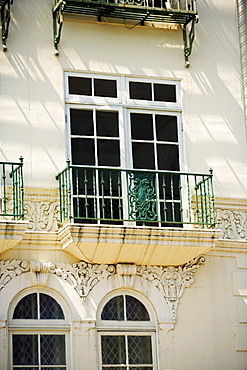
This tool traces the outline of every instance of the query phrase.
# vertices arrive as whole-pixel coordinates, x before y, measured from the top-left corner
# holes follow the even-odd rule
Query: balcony
[[[192,174],[179,172],[113,169],[71,166],[68,161],[68,166],[56,176],[59,183],[60,199],[60,215],[63,225],[59,232],[63,248],[78,258],[97,263],[118,263],[123,262],[148,264],[179,265],[211,249],[216,235],[214,213],[214,201],[212,179],[212,171],[207,174]]]
[[[19,162],[14,163],[12,162],[0,162],[0,233],[0,253],[15,246],[22,238],[22,236],[26,228],[27,224],[24,220],[24,197],[23,172],[22,174],[23,166],[23,160],[21,157]]]
[[[59,55],[58,46],[60,40],[63,23],[63,14],[67,13],[84,17],[100,22],[104,21],[117,23],[120,18],[125,23],[135,21],[135,25],[145,26],[149,26],[155,23],[174,24],[181,25],[183,32],[185,67],[189,66],[188,56],[191,54],[194,37],[194,24],[198,22],[198,17],[196,0],[55,0],[53,11],[54,41],[55,55]],[[187,29],[190,24],[190,30]]]

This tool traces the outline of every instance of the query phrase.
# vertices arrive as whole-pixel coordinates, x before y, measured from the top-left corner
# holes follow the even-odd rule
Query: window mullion
[[[37,296],[37,310],[38,320],[40,320],[40,315],[41,317],[40,312],[40,294],[38,291]]]
[[[129,370],[129,359],[128,344],[128,335],[125,335],[125,343],[126,359],[126,365],[127,365],[126,369]]]
[[[41,368],[41,339],[40,341],[41,334],[38,334],[38,366],[40,370]]]

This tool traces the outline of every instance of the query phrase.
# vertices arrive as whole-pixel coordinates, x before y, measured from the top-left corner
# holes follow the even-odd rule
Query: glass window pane
[[[95,156],[94,141],[95,140],[91,139],[72,138],[71,142],[72,150],[72,164],[77,165],[95,165]]]
[[[59,367],[55,366],[57,367],[42,367],[41,370],[66,370],[66,367]],[[30,368],[29,370],[31,370]]]
[[[111,112],[97,111],[96,113],[96,117],[97,135],[99,136],[114,137],[118,137],[119,135],[118,120],[118,112]]]
[[[177,124],[177,118],[176,116],[156,115],[155,119],[156,123],[156,130],[157,140],[162,141],[167,141],[176,142],[178,141]]]
[[[91,78],[75,77],[69,76],[69,92],[70,94],[83,95],[92,95],[92,80]]]
[[[70,109],[71,134],[74,135],[79,135],[92,136],[94,135],[93,122],[93,112],[92,110],[88,110]]]
[[[96,221],[91,219],[96,219],[99,217],[98,214],[97,206],[95,200],[91,198],[75,198],[73,199],[74,211],[74,217],[77,218],[77,222],[90,223],[95,223]]]
[[[175,102],[176,102],[176,87],[175,85],[165,84],[154,84],[154,100],[156,101]]]
[[[98,162],[99,166],[112,166],[116,167],[120,166],[120,155],[119,140],[109,140],[99,139],[97,140],[98,158]]]
[[[60,305],[56,302],[57,301],[48,295],[43,293],[40,293],[40,319],[64,319],[64,315]]]
[[[135,82],[131,82],[129,83],[130,93],[130,97],[131,99],[150,100],[148,101],[152,100],[152,94],[151,83]]]
[[[151,341],[151,337],[149,336],[128,336],[128,345],[129,363],[132,364],[152,364],[152,356]]]
[[[131,113],[131,135],[132,139],[141,140],[153,140],[153,128],[152,115],[150,114],[143,114]]]
[[[20,370],[31,370],[29,369],[34,370],[39,370],[39,368],[37,367],[32,367],[34,366],[30,367],[22,367],[24,366],[21,367],[17,366],[19,367],[15,367],[14,365],[13,370],[17,369]]]
[[[134,168],[143,169],[155,169],[154,150],[153,144],[151,143],[134,142],[133,144],[132,142],[132,148],[133,164]]]
[[[99,79],[95,78],[94,81],[94,95],[96,96],[107,97],[111,97],[116,98],[117,96],[117,82],[116,80],[104,79]]]
[[[41,353],[41,364],[44,365],[64,365],[66,364],[65,355],[65,335],[41,335],[40,337]]]
[[[37,293],[33,293],[28,295],[21,299],[14,310],[13,319],[36,319],[38,318],[37,313]]]
[[[122,294],[121,296],[117,296],[108,301],[106,305],[105,305],[101,315],[101,319],[104,320],[124,320],[124,302]]]
[[[59,367],[55,366],[57,367],[42,367],[41,370],[66,370],[66,367]]]
[[[168,201],[164,204],[162,201],[160,204],[161,219],[162,221],[171,222],[168,226],[172,226],[172,222],[178,222],[178,225],[179,227],[183,226],[179,224],[181,221],[182,220],[181,215],[181,206],[180,202],[173,203]]]
[[[12,339],[13,349],[13,365],[38,365],[38,335],[13,335]]]
[[[157,146],[158,160],[158,166],[159,170],[179,171],[179,154],[178,147],[177,145],[163,144],[158,144]]]
[[[149,315],[144,305],[137,299],[135,297],[126,295],[126,310],[127,320],[138,321],[148,321],[150,320]]]
[[[129,368],[132,370],[153,370],[153,366],[144,366],[146,367],[142,366],[136,366]]]
[[[122,364],[126,364],[126,356],[125,341],[125,337],[123,336],[101,336],[102,358],[102,364],[111,365]]]

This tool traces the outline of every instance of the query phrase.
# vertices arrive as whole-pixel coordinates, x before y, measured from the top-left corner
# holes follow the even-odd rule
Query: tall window
[[[137,224],[144,218],[154,225],[160,222],[175,221],[180,222],[180,213],[179,175],[162,175],[159,171],[180,171],[180,130],[180,120],[181,106],[179,88],[179,83],[175,81],[142,80],[135,78],[104,76],[88,76],[77,74],[66,74],[66,95],[70,157],[73,165],[77,166],[73,173],[74,214],[85,221],[94,223],[101,222],[108,223],[123,220],[136,220]],[[129,205],[124,204],[123,199],[130,199]],[[142,201],[143,197],[147,198],[146,203]],[[142,196],[139,190],[142,186]]]
[[[67,370],[67,357],[66,353],[67,349],[67,337],[66,333],[69,329],[65,319],[64,313],[60,305],[54,298],[47,294],[42,292],[33,292],[22,297],[15,307],[12,314],[9,325],[10,338],[11,342],[11,369],[15,369],[29,370],[27,369],[43,370],[47,369],[52,370]]]
[[[155,344],[154,327],[149,314],[144,304],[135,297],[127,294],[115,296],[109,300],[103,308],[98,325],[100,354],[100,365],[102,370],[118,369],[133,370],[150,370],[156,369],[155,352]]]

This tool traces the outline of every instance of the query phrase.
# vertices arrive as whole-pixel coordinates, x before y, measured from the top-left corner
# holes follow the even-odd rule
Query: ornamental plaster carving
[[[224,239],[243,240],[247,240],[247,213],[241,211],[223,210],[222,211],[221,209],[216,211],[216,216],[218,228],[221,229],[221,237]]]
[[[5,286],[5,285],[17,276],[21,275],[22,273],[27,272],[30,270],[30,264],[28,261],[12,260],[8,260],[6,261],[0,261],[0,292]]]
[[[29,221],[28,229],[31,231],[57,231],[59,224],[59,202],[55,201],[25,201],[24,209],[25,215],[25,219]]]
[[[179,302],[179,298],[181,298],[185,288],[189,287],[193,284],[195,280],[194,275],[198,269],[200,264],[205,262],[205,256],[201,256],[196,258],[182,266],[176,266],[178,267],[171,266],[167,267],[155,266],[137,266],[137,275],[153,283],[162,293],[169,307],[172,321],[175,321],[176,319],[177,306]]]
[[[153,284],[162,294],[169,307],[172,321],[176,321],[176,314],[179,301],[183,294],[185,288],[190,287],[194,282],[194,274],[205,260],[205,256],[201,256],[196,258],[182,266],[171,266],[167,267],[155,266],[137,266],[129,264],[105,265],[93,264],[82,262],[73,264],[65,263],[57,263],[41,261],[26,261],[16,260],[0,261],[0,291],[12,279],[26,272],[32,272],[32,281],[34,285],[46,285],[49,274],[54,274],[71,285],[77,292],[81,298],[86,298],[97,283],[102,280],[114,275],[119,275],[121,287],[132,287],[135,276],[145,279]]]
[[[56,263],[52,264],[49,272],[55,274],[67,282],[76,290],[80,297],[86,298],[95,285],[101,280],[107,278],[112,275],[116,273],[116,268],[112,265],[106,265],[92,264],[84,262],[74,263],[76,264],[62,263]]]

